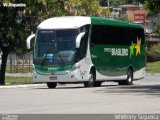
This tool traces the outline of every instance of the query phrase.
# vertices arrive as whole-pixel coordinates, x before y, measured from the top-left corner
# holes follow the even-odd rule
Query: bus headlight
[[[72,71],[73,71],[80,68],[82,66],[78,65],[74,65],[71,70]]]

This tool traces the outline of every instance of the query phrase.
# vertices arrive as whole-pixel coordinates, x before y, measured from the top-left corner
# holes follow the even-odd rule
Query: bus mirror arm
[[[79,48],[80,47],[80,43],[82,38],[85,34],[85,32],[82,32],[77,36],[76,41],[76,48]]]
[[[35,35],[36,34],[33,34],[28,37],[26,43],[27,41],[27,49],[30,49],[31,48],[30,44],[33,37],[34,39]]]

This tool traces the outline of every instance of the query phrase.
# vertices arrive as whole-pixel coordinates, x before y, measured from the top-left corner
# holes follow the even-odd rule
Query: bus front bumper
[[[88,81],[82,78],[84,77],[79,75],[79,73],[78,75],[76,71],[72,71],[74,72],[70,72],[67,74],[63,74],[59,75],[61,74],[58,75],[54,74],[56,75],[48,74],[41,74],[34,72],[33,73],[33,81],[36,82],[40,83],[53,82],[61,83],[66,82],[79,82]]]

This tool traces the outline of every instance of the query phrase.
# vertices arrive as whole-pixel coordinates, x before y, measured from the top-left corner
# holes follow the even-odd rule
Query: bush
[[[156,44],[153,44],[147,51],[147,61],[151,62],[156,61],[160,61],[160,43]]]
[[[159,34],[160,36],[160,21],[158,21],[154,27],[153,29],[154,33]]]

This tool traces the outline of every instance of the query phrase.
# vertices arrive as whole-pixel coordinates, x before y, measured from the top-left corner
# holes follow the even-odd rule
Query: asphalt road
[[[160,74],[151,75],[151,74],[144,77],[146,78],[138,81],[135,81],[133,86],[120,86],[116,83],[109,83],[107,82],[102,85],[102,87],[88,88],[84,88],[82,84],[63,85],[59,85],[56,89],[48,89],[45,84],[24,86],[4,87],[0,86],[0,113],[26,114],[58,114],[56,113],[65,114],[93,114],[98,113],[96,114],[122,113],[126,113],[130,114],[134,113],[139,114],[152,113],[160,113]]]

